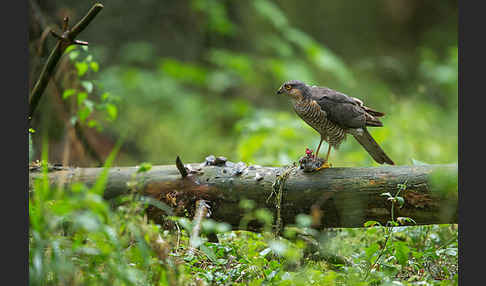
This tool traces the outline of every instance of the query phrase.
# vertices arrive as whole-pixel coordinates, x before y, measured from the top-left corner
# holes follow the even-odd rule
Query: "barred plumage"
[[[322,110],[316,102],[311,99],[303,99],[301,100],[292,100],[293,106],[295,111],[302,119],[319,133],[323,139],[336,149],[338,149],[340,144],[346,139],[346,130],[340,127],[331,121],[327,119],[326,113]]]

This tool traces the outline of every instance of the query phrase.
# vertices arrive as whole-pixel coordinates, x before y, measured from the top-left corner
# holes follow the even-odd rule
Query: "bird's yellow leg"
[[[318,158],[319,149],[320,149],[323,139],[321,138],[320,142],[317,149],[315,156],[315,158]]]
[[[328,162],[331,150],[331,146],[329,143],[328,151],[327,153],[325,162],[320,167],[315,169],[315,171],[319,171],[319,170],[327,168],[331,168],[332,167],[331,163]]]
[[[326,157],[326,164],[328,162],[331,151],[331,146],[329,143],[328,150]]]

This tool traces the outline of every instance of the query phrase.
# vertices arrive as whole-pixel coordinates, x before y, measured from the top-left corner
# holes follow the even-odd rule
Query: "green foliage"
[[[458,86],[458,51],[457,47],[450,47],[447,51],[445,59],[440,59],[436,53],[428,48],[422,48],[421,53],[421,60],[419,69],[424,81],[428,83],[421,87],[421,92],[431,94],[439,102],[451,108],[457,109],[458,101],[456,96],[449,96],[449,94],[457,94]]]
[[[99,63],[93,60],[93,55],[88,53],[88,49],[85,45],[78,49],[78,46],[72,45],[66,49],[65,53],[73,63],[77,73],[77,79],[70,85],[75,88],[68,88],[63,91],[62,98],[68,100],[75,95],[77,110],[76,116],[71,118],[71,124],[78,122],[89,127],[96,127],[99,132],[103,129],[102,120],[110,122],[114,121],[118,115],[118,109],[116,105],[117,98],[106,92],[100,95],[99,91],[95,96],[95,81],[85,79],[89,76],[92,76],[99,71]],[[104,113],[104,117],[99,116],[102,114],[94,115],[96,110],[100,111]]]
[[[223,1],[199,0],[192,0],[191,3],[193,9],[199,12],[204,13],[205,17],[205,24],[208,31],[217,33],[223,35],[233,35],[235,32],[235,26],[227,16],[227,10],[226,6]]]
[[[329,49],[317,42],[308,34],[290,25],[285,14],[280,9],[277,5],[267,0],[259,0],[254,2],[255,9],[265,20],[270,22],[281,34],[281,40],[287,42],[287,48],[290,45],[294,45],[298,48],[295,52],[300,52],[304,54],[304,59],[308,61],[309,65],[327,73],[332,76],[336,77],[341,83],[352,86],[356,83],[351,72],[344,62]],[[301,75],[296,77],[314,83],[314,79],[304,77],[303,79]]]
[[[292,114],[285,112],[276,112],[256,111],[237,123],[235,127],[240,133],[238,145],[238,157],[245,162],[262,164],[263,165],[273,165],[288,164],[298,159],[299,155],[304,153],[306,146],[318,145],[319,136],[313,136],[315,132],[301,120]]]
[[[29,236],[29,280],[31,285],[59,285],[72,284],[95,285],[168,285],[164,277],[167,271],[157,258],[161,258],[158,246],[164,242],[160,238],[160,226],[145,223],[141,214],[145,208],[134,202],[119,207],[113,212],[108,202],[103,200],[102,195],[106,181],[106,175],[102,175],[91,189],[79,184],[73,184],[71,188],[66,190],[49,186],[47,176],[47,169],[44,168],[43,178],[35,182],[34,189],[29,198],[29,217],[30,221]],[[117,149],[115,149],[105,165],[105,171],[109,168]]]

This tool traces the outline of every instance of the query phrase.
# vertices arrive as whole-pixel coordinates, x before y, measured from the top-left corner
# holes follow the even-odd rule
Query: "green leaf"
[[[77,46],[73,44],[73,45],[68,46],[65,50],[64,53],[67,54],[76,49]]]
[[[91,93],[93,89],[93,83],[89,81],[82,81],[81,84],[83,86],[87,93]]]
[[[161,201],[153,199],[153,198],[146,196],[142,196],[138,199],[140,199],[140,201],[149,205],[151,205],[158,208],[158,209],[162,210],[167,213],[166,214],[170,215],[174,215],[173,214],[172,208],[165,203]]]
[[[96,62],[91,62],[90,65],[91,69],[95,72],[97,72],[99,69],[99,64]]]
[[[78,110],[78,115],[80,122],[82,122],[83,123],[88,117],[91,113],[91,111],[88,107],[84,107]]]
[[[370,246],[365,249],[365,253],[367,260],[367,261],[371,262],[373,257],[377,255],[379,255],[378,254],[380,247],[377,242],[374,243],[373,242]]]
[[[85,62],[77,62],[76,61],[75,66],[78,72],[78,76],[80,77],[84,75],[87,72],[88,68],[88,64]]]
[[[385,196],[389,198],[393,196],[388,192],[384,193],[381,193],[380,196]]]
[[[245,199],[244,199],[240,201],[239,206],[241,208],[245,210],[250,210],[254,208],[255,206],[255,205],[254,201]]]
[[[436,251],[436,253],[439,257],[440,256],[443,254],[445,254],[451,256],[457,256],[458,252],[458,249],[453,247],[451,248],[441,249]]]
[[[217,223],[215,227],[215,231],[218,233],[222,233],[227,232],[231,230],[231,225],[227,223],[223,222],[219,223]]]
[[[75,94],[76,90],[72,89],[67,89],[63,92],[62,97],[64,99],[68,98],[74,94]]]
[[[88,127],[92,128],[95,127],[98,129],[102,127],[101,126],[98,121],[92,119],[92,121],[91,119],[88,123]]]
[[[399,196],[396,197],[396,201],[397,201],[400,208],[403,207],[404,203],[404,198]]]
[[[75,60],[79,55],[79,51],[74,51],[70,53],[69,56],[70,60]]]
[[[83,105],[90,109],[90,111],[93,111],[94,107],[94,102],[88,99],[85,99],[83,103],[85,104]]]
[[[405,184],[397,184],[397,188],[402,191],[406,190],[407,189],[407,185]]]
[[[288,248],[288,246],[281,240],[273,240],[268,243],[269,248],[271,248],[274,253],[278,255],[283,256],[287,250]]]
[[[388,224],[391,226],[399,226],[398,222],[394,221],[388,221]]]
[[[200,247],[200,250],[213,262],[214,262],[218,259],[217,258],[215,254],[212,249],[208,248],[206,245],[202,244]]]
[[[409,222],[415,224],[417,223],[411,218],[407,217],[397,217],[397,221],[402,225],[403,225],[407,222]]]
[[[101,99],[104,101],[105,101],[110,97],[110,93],[106,92],[105,92],[101,95]]]
[[[364,227],[371,227],[376,225],[381,226],[381,225],[382,224],[377,221],[370,220],[372,221],[368,221],[364,223]]]
[[[257,209],[255,212],[255,218],[266,225],[271,225],[271,224],[273,220],[273,216],[271,212],[270,212],[266,209]]]
[[[269,1],[263,1],[254,1],[253,3],[255,8],[257,12],[267,20],[271,22],[272,25],[280,29],[287,29],[288,25],[287,17],[284,12],[280,9],[278,5]]]
[[[87,98],[88,94],[85,92],[79,92],[77,95],[77,100],[78,106],[81,106],[83,103]]]
[[[94,231],[98,230],[100,226],[100,222],[99,221],[93,213],[89,212],[85,212],[80,215],[74,216],[74,225],[75,227],[84,229],[88,231]]]
[[[312,217],[308,215],[302,214],[298,214],[295,219],[298,226],[299,225],[301,227],[310,227],[312,223]]]
[[[110,154],[106,160],[104,165],[101,174],[97,179],[94,186],[89,190],[93,192],[96,194],[102,195],[105,189],[105,186],[108,180],[108,176],[109,170],[119,150],[122,143],[122,140],[118,140],[115,146]]]
[[[109,116],[109,120],[115,120],[117,117],[117,107],[115,105],[108,103],[106,106],[106,110]]]
[[[259,255],[264,257],[269,253],[270,253],[272,249],[270,248],[266,248],[260,252]]]
[[[410,250],[408,246],[404,243],[402,242],[398,242],[394,244],[395,248],[395,256],[400,264],[404,267],[407,263],[409,256]]]
[[[204,221],[203,219],[201,226],[202,224],[202,228],[204,232],[205,233],[210,233],[214,232],[216,226],[216,222],[214,220],[210,219],[205,219]]]
[[[137,173],[141,173],[149,171],[152,167],[152,164],[144,162],[143,164],[142,162],[136,172]]]

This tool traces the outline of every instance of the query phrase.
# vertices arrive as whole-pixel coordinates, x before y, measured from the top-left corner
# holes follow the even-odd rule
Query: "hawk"
[[[295,111],[303,120],[321,135],[321,139],[316,151],[315,158],[317,158],[323,140],[327,142],[329,146],[324,164],[316,170],[330,167],[328,161],[332,146],[336,151],[349,133],[359,142],[375,161],[381,164],[386,163],[394,166],[394,162],[387,156],[368,131],[366,127],[379,127],[383,126],[382,122],[377,118],[385,115],[364,105],[360,99],[348,96],[344,94],[326,87],[310,86],[299,80],[291,80],[286,82],[278,89],[277,94],[284,94],[290,97]]]

